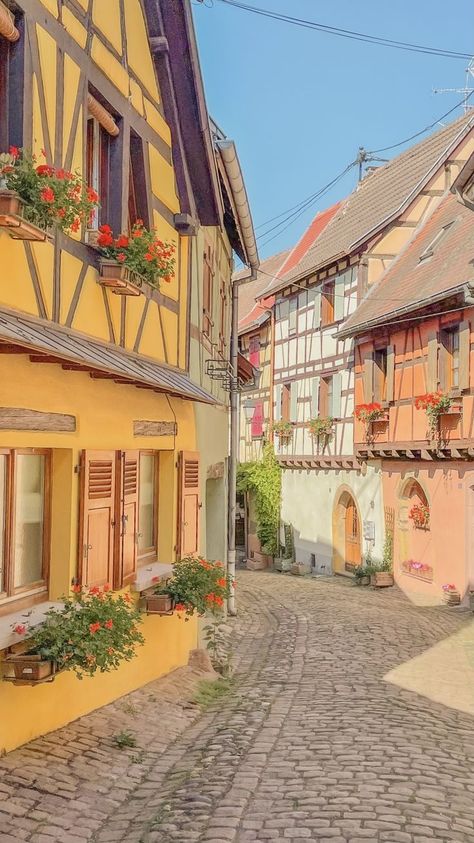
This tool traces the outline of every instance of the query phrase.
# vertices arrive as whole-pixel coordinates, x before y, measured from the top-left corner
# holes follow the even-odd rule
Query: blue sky
[[[317,191],[355,159],[359,145],[372,150],[395,143],[428,125],[462,99],[459,94],[432,94],[433,87],[463,87],[466,62],[373,46],[294,27],[229,7],[216,0],[192,1],[209,111],[228,136],[235,139],[245,176],[256,227]],[[451,7],[443,0],[399,0],[395,3],[346,0],[246,0],[251,5],[361,32],[474,54],[474,5],[471,0],[460,0]],[[258,241],[262,258],[293,244],[317,211],[350,192],[357,182],[355,168],[285,231],[272,232]],[[265,245],[265,240],[276,233],[277,237]],[[257,229],[260,236],[270,225]],[[462,113],[460,108],[449,120]]]

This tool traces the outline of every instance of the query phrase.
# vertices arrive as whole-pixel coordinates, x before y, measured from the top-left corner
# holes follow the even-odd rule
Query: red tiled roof
[[[376,285],[372,287],[358,308],[346,322],[339,336],[354,335],[366,329],[368,325],[382,324],[402,312],[409,312],[426,305],[430,301],[459,288],[468,281],[474,281],[474,212],[463,205],[451,194],[446,194],[436,209]],[[439,234],[444,233],[433,246],[432,254],[422,257]]]

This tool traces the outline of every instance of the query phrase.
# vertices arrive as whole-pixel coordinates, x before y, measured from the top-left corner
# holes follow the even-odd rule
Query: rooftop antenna
[[[362,179],[364,174],[364,166],[372,162],[381,162],[385,163],[388,159],[381,158],[376,156],[369,152],[362,146],[358,148],[358,153],[356,158],[356,162],[359,168],[359,175],[358,179],[359,183]]]
[[[464,98],[463,103],[463,108],[464,114],[467,114],[474,106],[468,102],[474,90],[474,87],[470,86],[471,77],[474,77],[474,55],[465,69],[465,86],[458,88],[437,88],[433,89],[433,93],[453,93],[462,94]]]

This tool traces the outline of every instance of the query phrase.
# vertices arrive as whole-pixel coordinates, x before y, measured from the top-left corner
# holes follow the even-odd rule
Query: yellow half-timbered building
[[[75,585],[105,585],[136,595],[169,570],[177,556],[201,552],[215,559],[226,555],[226,464],[228,449],[228,371],[233,250],[250,266],[257,260],[248,205],[240,200],[241,176],[233,145],[208,122],[189,0],[5,0],[0,5],[0,152],[22,147],[54,167],[80,173],[101,199],[95,218],[68,235],[57,228],[42,234],[14,215],[0,214],[0,660],[19,642],[12,628],[27,617],[30,626],[39,621],[52,601],[58,601]],[[185,663],[197,640],[196,622],[157,616],[143,618],[144,643],[134,660],[113,672],[79,682],[71,672],[35,688],[0,681],[0,753],[49,731]],[[173,277],[157,289],[145,282],[135,292],[105,283],[99,273],[98,226],[128,233],[137,218],[175,248]]]

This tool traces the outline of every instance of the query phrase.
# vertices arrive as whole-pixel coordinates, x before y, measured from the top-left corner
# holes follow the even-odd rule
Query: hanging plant
[[[217,615],[223,610],[224,602],[229,597],[229,579],[224,570],[224,566],[221,561],[211,562],[201,557],[187,557],[177,561],[173,565],[173,573],[170,579],[156,587],[155,594],[160,595],[168,595],[171,599],[175,612],[192,616],[195,611],[200,615],[204,615],[207,611]]]
[[[333,435],[333,427],[334,421],[333,417],[317,417],[312,419],[308,423],[308,428],[311,436],[316,439],[324,438],[328,441]]]
[[[386,411],[382,407],[380,403],[376,402],[372,402],[367,404],[360,404],[355,407],[354,412],[356,419],[365,423],[366,424],[382,419],[386,415]]]
[[[428,529],[430,521],[430,511],[428,506],[424,504],[414,504],[409,511],[408,518],[413,521],[414,527],[418,529]]]
[[[23,149],[10,146],[10,152],[0,154],[0,194],[11,191],[17,199],[19,215],[43,230],[56,226],[66,233],[79,231],[82,224],[90,225],[99,203],[99,198],[96,192],[85,183],[81,176],[61,168],[55,168],[45,163],[37,165],[35,156]]]
[[[157,238],[156,233],[145,228],[142,220],[137,220],[133,226],[130,235],[122,233],[116,239],[110,225],[102,225],[99,230],[97,244],[104,258],[114,261],[126,268],[131,272],[139,275],[154,287],[159,288],[160,281],[171,282],[175,267],[175,245]]]
[[[448,395],[439,391],[425,394],[416,398],[414,402],[416,409],[420,409],[425,411],[427,416],[429,428],[430,437],[435,438],[439,433],[439,419],[442,414],[448,412],[452,404],[452,400]]]
[[[255,500],[257,527],[257,535],[263,552],[273,557],[279,554],[279,536],[281,493],[281,469],[277,461],[271,444],[267,443],[264,447],[261,461],[242,464],[238,465],[237,486],[239,492],[252,492],[255,496]]]
[[[280,441],[287,441],[291,439],[293,435],[293,425],[290,421],[280,420],[273,423],[272,428],[274,434],[278,437]]]

